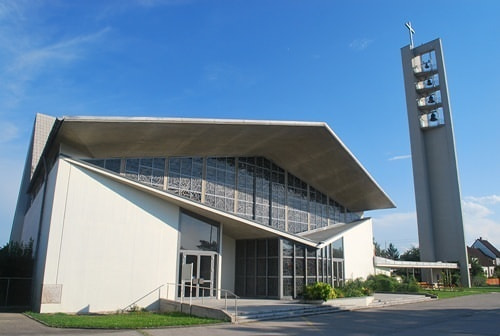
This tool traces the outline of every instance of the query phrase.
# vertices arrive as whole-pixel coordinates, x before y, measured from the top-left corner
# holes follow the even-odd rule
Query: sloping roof
[[[480,238],[477,240],[480,242],[489,250],[498,258],[500,258],[500,251],[487,240]]]
[[[362,211],[395,207],[394,203],[341,141],[325,123],[316,122],[194,119],[164,118],[118,118],[96,117],[64,117],[56,139],[56,144],[64,143],[93,158],[153,156],[264,156],[334,199],[351,211]]]
[[[487,256],[479,249],[472,247],[467,247],[467,250],[469,258],[476,258],[481,266],[489,267],[490,266],[494,266],[494,260]]]

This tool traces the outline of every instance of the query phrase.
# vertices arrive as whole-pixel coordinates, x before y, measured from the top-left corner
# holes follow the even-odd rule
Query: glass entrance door
[[[210,252],[188,251],[183,251],[181,254],[181,264],[192,264],[192,277],[191,281],[184,281],[185,286],[184,293],[184,297],[190,297],[194,298],[203,297],[214,297],[216,294],[216,279],[215,275],[216,259],[216,253]]]

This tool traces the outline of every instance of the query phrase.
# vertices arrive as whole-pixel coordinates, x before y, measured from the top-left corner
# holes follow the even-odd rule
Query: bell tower
[[[461,276],[461,284],[465,287],[470,287],[470,281],[461,207],[461,199],[452,120],[441,40],[437,39],[416,47],[412,44],[414,31],[410,23],[405,23],[410,33],[410,44],[401,49],[410,137],[420,252],[422,261],[459,262]],[[437,274],[423,273],[426,281],[434,283],[437,279]]]

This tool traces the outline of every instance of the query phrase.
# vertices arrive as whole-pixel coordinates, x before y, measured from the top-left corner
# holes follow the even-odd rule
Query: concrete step
[[[299,308],[283,310],[265,311],[238,314],[237,323],[244,323],[256,321],[270,320],[288,318],[302,316],[308,316],[312,315],[332,313],[342,311],[338,307],[334,307],[325,305],[316,305],[309,307]]]
[[[413,303],[425,301],[434,300],[434,298],[421,295],[423,296],[416,296],[413,298],[406,299],[392,300],[387,301],[381,300],[375,300],[368,306],[371,307],[378,307],[388,305],[396,305]]]

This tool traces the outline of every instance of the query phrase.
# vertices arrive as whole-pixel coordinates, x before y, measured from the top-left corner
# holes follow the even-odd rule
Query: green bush
[[[397,280],[388,276],[381,274],[377,275],[370,275],[366,283],[367,287],[369,287],[372,291],[387,292],[394,292],[398,286],[399,284]]]
[[[486,285],[486,276],[483,274],[479,274],[474,276],[471,278],[471,283],[473,287],[481,287]]]
[[[312,285],[306,285],[304,292],[304,298],[307,300],[320,300],[327,301],[328,299],[332,299],[336,297],[336,294],[331,285],[326,283],[319,282]]]
[[[396,291],[399,292],[417,292],[420,290],[420,286],[416,280],[413,276],[410,276],[410,277],[406,279],[396,287]]]
[[[361,280],[363,279],[358,278],[358,279],[351,281],[347,281],[344,287],[343,287],[339,290],[343,293],[343,297],[358,297],[370,295],[372,291],[367,285],[366,281]]]
[[[337,288],[337,287],[333,289],[335,294],[335,297],[338,298],[344,298],[345,296],[341,288]]]

